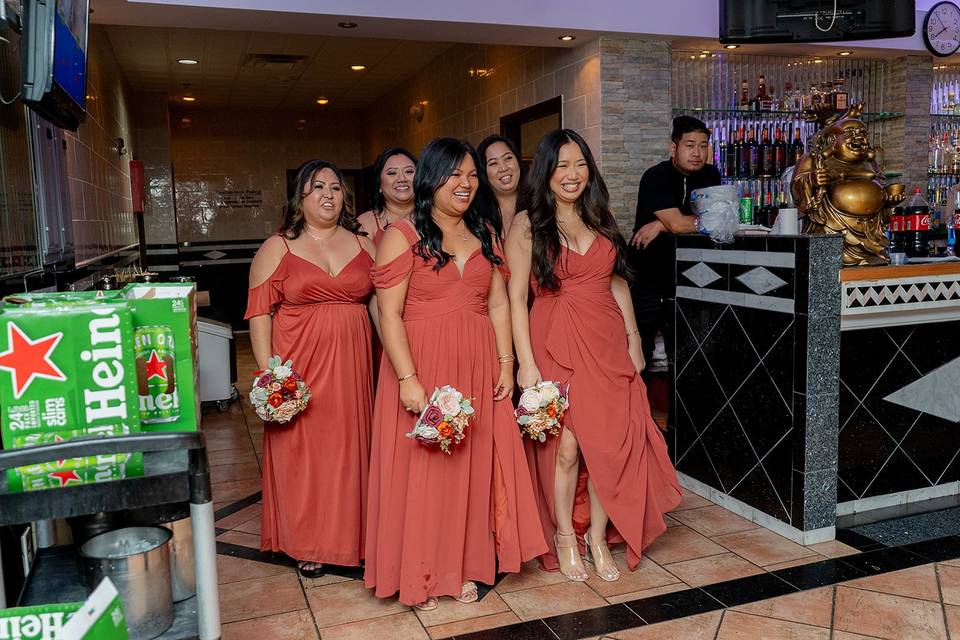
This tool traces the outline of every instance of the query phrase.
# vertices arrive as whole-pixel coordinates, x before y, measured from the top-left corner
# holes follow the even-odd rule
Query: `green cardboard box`
[[[134,329],[138,372],[141,427],[142,432],[183,432],[196,431],[200,423],[200,406],[198,390],[197,341],[197,319],[195,285],[175,283],[128,284],[122,291],[122,298],[131,310]]]
[[[70,615],[80,609],[83,603],[71,603],[40,605],[35,606],[0,609],[0,640],[57,640]]]
[[[140,431],[131,313],[126,304],[118,301],[50,307],[43,303],[6,307],[0,315],[0,434],[4,448],[21,446],[31,437],[43,437],[38,434],[97,434],[136,433]],[[142,453],[131,454],[125,468],[107,474],[104,468],[107,459],[97,460],[89,473],[70,478],[74,483],[142,474]],[[7,470],[11,488],[25,488],[23,476],[16,470]],[[65,486],[61,478],[48,474],[47,483],[49,487]],[[37,473],[30,473],[29,487],[40,488]]]
[[[56,636],[56,640],[130,640],[121,600],[118,591],[109,578],[104,578],[99,585],[82,605],[69,619]]]

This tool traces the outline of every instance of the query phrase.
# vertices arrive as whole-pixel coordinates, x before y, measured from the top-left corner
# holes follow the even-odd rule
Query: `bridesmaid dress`
[[[663,435],[651,415],[645,386],[629,357],[623,317],[610,288],[616,254],[613,244],[600,234],[583,255],[564,247],[555,269],[562,286],[556,291],[541,289],[531,277],[535,297],[530,314],[530,333],[534,358],[543,379],[570,384],[570,406],[563,425],[576,435],[582,456],[573,511],[574,528],[581,544],[590,521],[587,479],[591,478],[610,519],[607,543],[626,542],[630,569],[638,566],[643,549],[667,529],[662,515],[679,505],[681,494]],[[555,545],[554,478],[559,437],[551,437],[544,443],[526,442],[528,460],[535,479],[539,509],[550,551],[540,559],[544,569],[558,570]]]
[[[246,318],[273,312],[271,349],[283,359],[292,359],[294,369],[302,375],[312,394],[307,408],[286,425],[266,424],[264,430],[261,550],[280,551],[297,560],[357,567],[365,557],[365,530],[372,393],[370,362],[371,330],[366,303],[373,291],[369,273],[373,260],[358,243],[358,254],[335,276],[287,249],[275,271],[265,282],[249,290]]]
[[[391,225],[409,242],[411,248],[386,265],[374,267],[371,274],[376,288],[390,288],[409,276],[403,319],[417,373],[428,395],[437,387],[450,384],[472,399],[476,413],[465,438],[449,455],[406,437],[417,418],[400,406],[398,377],[385,353],[382,360],[374,411],[365,582],[381,598],[399,592],[399,601],[412,606],[432,596],[459,596],[466,580],[493,584],[497,562],[501,572],[519,572],[521,563],[546,552],[530,475],[509,399],[494,402],[494,389],[500,368],[492,322],[487,314],[487,299],[493,267],[477,249],[465,263],[462,275],[452,260],[438,271],[413,252],[419,236],[407,220]]]

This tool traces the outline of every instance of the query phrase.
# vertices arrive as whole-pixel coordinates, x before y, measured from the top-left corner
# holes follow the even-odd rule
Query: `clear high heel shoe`
[[[565,534],[555,533],[555,543],[560,572],[568,579],[572,581],[585,582],[589,577],[579,555],[576,533]]]
[[[584,542],[586,550],[586,560],[594,565],[595,571],[598,577],[605,581],[610,582],[617,581],[620,577],[620,572],[616,565],[613,557],[605,541],[595,544],[592,542],[588,532],[584,536]]]

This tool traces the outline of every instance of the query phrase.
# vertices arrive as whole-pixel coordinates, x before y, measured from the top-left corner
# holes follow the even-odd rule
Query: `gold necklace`
[[[323,242],[328,240],[332,238],[337,233],[337,229],[335,226],[333,233],[331,233],[329,237],[322,237],[310,232],[305,225],[304,231],[307,235],[316,240]]]

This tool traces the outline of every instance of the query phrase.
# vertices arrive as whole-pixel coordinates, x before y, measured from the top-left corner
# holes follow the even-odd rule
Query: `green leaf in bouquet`
[[[281,364],[281,359],[277,354],[268,358],[267,365],[267,369],[273,369]]]
[[[474,415],[474,409],[469,401],[461,402],[461,411],[467,415]]]
[[[537,439],[542,443],[546,441],[546,436],[545,432],[541,432],[538,436]]]
[[[292,368],[292,359],[288,359],[287,361],[282,364],[286,367],[291,368]]]
[[[521,415],[523,416],[519,416],[517,420],[519,425],[524,425],[528,424],[531,420],[530,416],[526,415]]]

